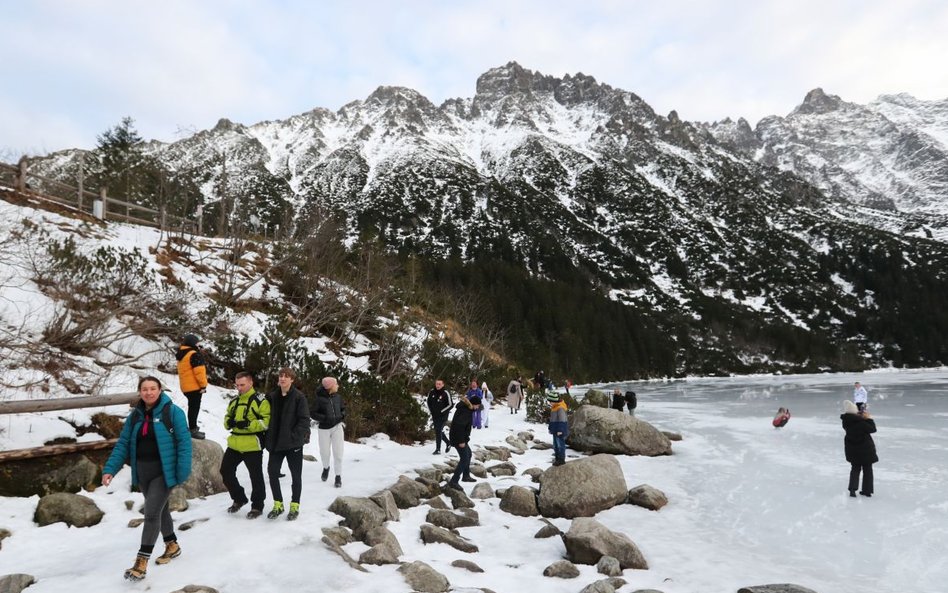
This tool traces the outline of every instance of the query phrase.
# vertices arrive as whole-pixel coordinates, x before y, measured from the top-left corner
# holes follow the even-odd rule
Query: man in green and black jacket
[[[225,427],[232,432],[227,441],[227,448],[223,456],[220,472],[233,501],[232,505],[227,509],[229,513],[235,513],[248,502],[244,488],[239,483],[236,476],[236,469],[242,462],[246,465],[251,481],[251,509],[246,516],[250,519],[255,519],[262,514],[266,495],[266,491],[262,465],[263,446],[271,415],[270,404],[263,394],[255,392],[252,374],[240,371],[234,379],[238,394],[228,405],[224,421]]]

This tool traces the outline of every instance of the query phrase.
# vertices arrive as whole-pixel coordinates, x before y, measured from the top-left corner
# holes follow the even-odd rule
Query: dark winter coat
[[[871,434],[877,431],[874,420],[863,417],[857,414],[842,414],[840,417],[846,434],[844,439],[845,457],[848,463],[860,465],[868,465],[879,461]]]
[[[611,408],[617,410],[622,411],[624,407],[625,402],[621,393],[613,393],[611,403]]]
[[[346,408],[339,393],[330,394],[324,387],[319,387],[316,392],[315,405],[311,413],[312,419],[318,422],[318,428],[326,430],[334,427],[345,420]]]
[[[433,389],[429,391],[426,399],[426,403],[433,420],[439,420],[443,423],[447,421],[452,405],[451,398],[446,389]]]
[[[306,398],[300,390],[293,386],[284,397],[279,387],[271,391],[266,397],[270,403],[271,414],[269,427],[266,438],[266,449],[271,452],[297,449],[309,442],[310,434],[310,416]]]
[[[462,398],[455,407],[455,412],[451,424],[449,434],[449,441],[452,446],[457,447],[460,443],[469,443],[473,425],[473,410],[466,398]]]
[[[626,391],[624,397],[626,405],[628,410],[634,410],[637,406],[637,397],[634,391]]]
[[[165,482],[169,489],[185,481],[190,476],[192,463],[192,443],[185,412],[173,403],[167,393],[162,392],[152,411],[152,423]],[[115,475],[126,463],[130,465],[132,474],[132,485],[138,485],[137,450],[137,438],[145,418],[145,404],[140,401],[127,418],[117,442],[103,469],[103,474]],[[166,406],[170,406],[172,427],[165,426],[163,410]]]

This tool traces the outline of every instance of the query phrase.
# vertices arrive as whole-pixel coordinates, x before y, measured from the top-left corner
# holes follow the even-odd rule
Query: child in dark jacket
[[[554,460],[553,465],[557,466],[565,463],[566,438],[568,437],[569,431],[567,419],[567,406],[561,395],[554,392],[549,392],[546,399],[551,403],[550,418],[548,428],[553,437]]]

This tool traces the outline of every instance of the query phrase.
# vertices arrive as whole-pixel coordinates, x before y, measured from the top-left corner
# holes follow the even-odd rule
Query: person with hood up
[[[470,444],[470,437],[472,430],[474,412],[480,407],[481,401],[478,395],[462,396],[456,406],[449,433],[450,444],[457,449],[459,456],[459,461],[451,479],[446,486],[456,490],[463,490],[458,481],[473,482],[477,481],[470,476],[470,467],[472,455]]]
[[[494,399],[494,395],[489,389],[487,383],[483,382],[481,386],[481,390],[482,394],[481,399],[483,427],[488,428],[489,426],[489,412],[492,406]]]
[[[297,375],[291,368],[281,368],[278,374],[278,386],[266,396],[270,405],[271,417],[266,437],[266,448],[269,453],[267,469],[273,498],[273,509],[267,514],[268,519],[275,519],[285,511],[280,483],[280,475],[283,461],[286,460],[292,479],[292,497],[287,520],[297,520],[299,513],[302,483],[303,446],[310,441],[310,414],[304,394],[294,384]]]
[[[318,423],[318,445],[323,468],[321,476],[322,481],[327,481],[330,470],[330,455],[332,457],[335,474],[334,486],[338,488],[342,486],[341,469],[343,455],[346,408],[338,391],[339,387],[337,379],[333,377],[324,377],[316,393],[315,407],[312,413],[312,419]]]
[[[472,397],[476,397],[480,401],[483,396],[483,392],[478,386],[477,380],[476,378],[471,381],[469,390],[465,394],[469,402]],[[482,412],[480,407],[473,411],[472,420],[472,425],[474,429],[482,429]]]
[[[566,439],[569,434],[567,411],[567,406],[562,395],[550,390],[547,395],[547,400],[551,405],[549,424],[548,429],[553,438],[554,461],[552,465],[557,466],[565,464]]]
[[[523,399],[523,395],[522,378],[519,376],[508,383],[506,402],[511,414],[515,414],[519,411],[520,405]]]
[[[862,472],[862,489],[859,493],[864,496],[871,497],[874,492],[874,479],[872,465],[879,461],[871,434],[876,432],[876,427],[874,421],[868,411],[860,411],[853,402],[846,400],[843,405],[843,413],[840,417],[845,434],[844,441],[845,458],[851,465],[850,477],[848,488],[850,497],[855,497],[860,475]]]
[[[197,422],[203,395],[206,391],[208,383],[206,371],[206,361],[203,353],[198,346],[200,340],[195,334],[188,334],[183,337],[182,343],[176,353],[177,367],[180,389],[187,399],[188,403],[187,419],[191,436],[196,439],[205,439],[205,434],[199,430]]]
[[[192,461],[192,445],[185,414],[162,389],[160,381],[151,375],[140,379],[138,385],[140,400],[126,419],[119,437],[103,469],[101,484],[107,487],[126,462],[131,468],[131,484],[139,487],[144,496],[144,521],[139,550],[133,565],[123,573],[126,579],[138,581],[145,578],[149,559],[160,531],[165,544],[165,552],[156,559],[156,564],[166,564],[181,554],[168,504],[172,487],[184,482],[190,476]]]
[[[445,382],[441,379],[435,379],[434,388],[427,393],[426,402],[432,421],[435,437],[436,448],[433,454],[440,454],[442,442],[445,444],[445,452],[449,451],[451,447],[449,440],[443,431],[448,419],[453,404],[449,393],[445,388]]]

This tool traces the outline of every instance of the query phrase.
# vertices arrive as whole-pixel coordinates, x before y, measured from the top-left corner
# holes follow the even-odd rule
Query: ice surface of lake
[[[674,444],[675,464],[637,458],[627,470],[630,486],[644,482],[669,489],[670,506],[628,530],[648,553],[648,543],[663,540],[662,547],[680,550],[676,568],[659,559],[651,568],[673,575],[663,588],[678,591],[736,591],[738,585],[793,581],[822,593],[923,591],[934,593],[948,590],[948,372],[927,371],[773,377],[750,377],[625,384],[639,394],[638,415],[659,427],[683,433],[685,440]],[[840,414],[842,400],[852,399],[852,386],[859,379],[869,390],[869,407],[879,430],[874,436],[880,461],[875,467],[875,494],[871,499],[847,497],[849,465],[845,462]],[[789,407],[794,415],[786,428],[774,429],[770,421],[779,406]]]

